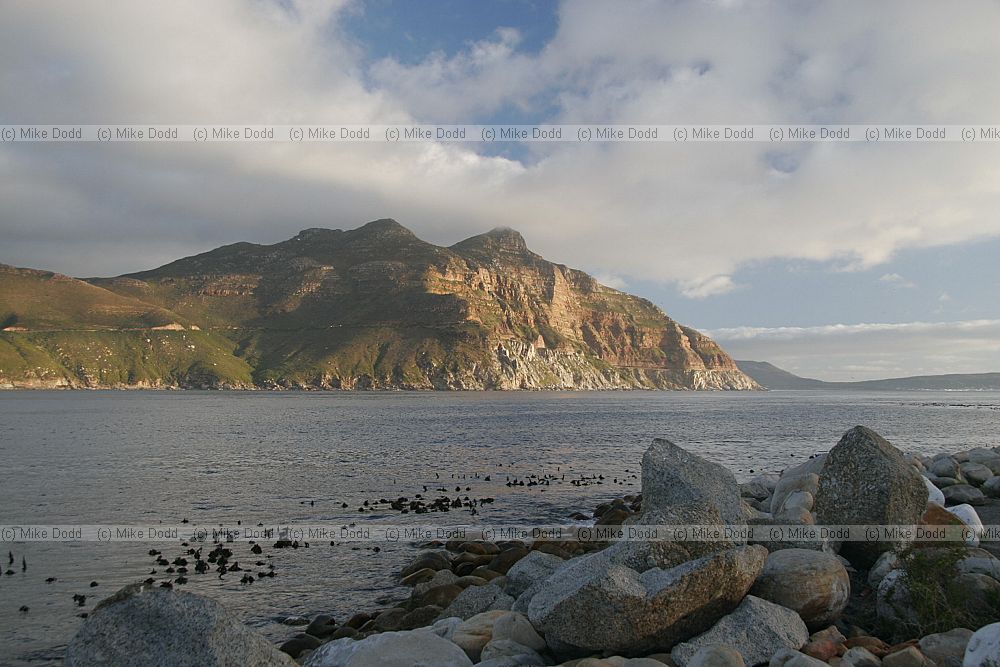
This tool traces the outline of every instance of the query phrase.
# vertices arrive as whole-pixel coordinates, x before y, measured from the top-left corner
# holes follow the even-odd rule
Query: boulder
[[[303,663],[305,667],[412,667],[421,665],[440,667],[470,667],[473,663],[460,647],[428,630],[416,630],[405,632],[390,632],[375,634],[361,640],[345,638],[332,641],[316,649]]]
[[[914,609],[904,569],[894,569],[883,577],[876,592],[876,610],[879,622],[897,632],[914,627],[919,624],[919,619]]]
[[[782,475],[771,498],[770,511],[774,514],[780,514],[784,508],[787,500],[791,494],[801,492],[807,493],[814,497],[818,489],[819,476],[816,471],[820,469],[813,460],[805,464],[786,470]]]
[[[679,667],[685,667],[701,647],[716,644],[724,644],[735,648],[742,656],[747,665],[752,666],[767,663],[774,654],[785,648],[797,650],[805,644],[809,637],[807,629],[800,617],[793,611],[749,594],[733,612],[723,617],[706,632],[674,647],[670,654]]]
[[[305,630],[306,634],[319,638],[325,638],[333,634],[337,629],[337,625],[334,617],[326,614],[319,614],[309,622]]]
[[[824,667],[828,663],[795,650],[785,648],[780,650],[773,655],[768,663],[769,667]]]
[[[872,430],[859,426],[848,431],[830,452],[821,471],[814,509],[819,523],[823,525],[914,525],[918,523],[927,503],[927,489],[920,474],[906,462],[900,451]],[[855,566],[867,569],[881,553],[898,545],[888,541],[874,543],[850,541],[842,544],[841,553]]]
[[[760,480],[752,480],[752,481],[740,484],[739,487],[740,496],[744,498],[751,498],[760,501],[767,499],[771,494],[771,489]]]
[[[986,503],[986,497],[980,489],[967,484],[959,484],[946,487],[942,490],[947,505],[969,504],[972,505],[982,505]]]
[[[642,512],[645,517],[652,517],[674,505],[685,505],[695,502],[707,503],[714,506],[725,524],[743,524],[738,485],[732,472],[723,466],[708,461],[687,451],[667,440],[658,438],[654,440],[643,456],[642,467]]]
[[[413,608],[431,605],[438,606],[444,608],[449,606],[463,591],[463,589],[453,584],[447,584],[433,587],[417,597],[413,597],[408,604]]]
[[[936,667],[934,662],[926,656],[915,646],[910,646],[901,650],[886,655],[882,660],[882,667]]]
[[[963,657],[973,634],[971,630],[964,628],[958,628],[945,632],[927,635],[919,640],[919,647],[922,653],[935,663],[939,667],[962,667]]]
[[[932,481],[925,477],[922,478],[928,491],[928,502],[931,502],[941,506],[945,506],[945,498],[942,492]]]
[[[1000,623],[994,623],[982,627],[973,634],[969,640],[965,653],[962,667],[1000,667]]]
[[[410,564],[403,568],[400,574],[401,580],[423,569],[428,569],[436,571],[450,569],[451,567],[451,562],[447,552],[440,550],[430,550],[419,553]]]
[[[514,598],[506,593],[493,583],[482,586],[470,586],[462,591],[441,613],[441,618],[454,617],[468,619],[485,611],[498,610],[509,610],[514,602]]]
[[[279,650],[293,658],[297,658],[305,651],[312,650],[322,645],[322,641],[314,636],[306,634],[300,634],[286,641],[280,645]]]
[[[962,479],[960,464],[952,456],[944,456],[934,460],[927,469],[930,473],[938,477],[944,477],[949,478]]]
[[[501,610],[480,613],[464,621],[455,627],[450,640],[458,645],[473,662],[479,662],[483,648],[492,640],[494,623],[508,612]]]
[[[507,582],[505,586],[505,592],[515,598],[519,596],[534,584],[544,580],[553,574],[565,561],[557,556],[539,551],[532,551],[524,557],[516,562],[507,572]]]
[[[618,543],[609,549],[578,560],[558,570],[533,597],[528,606],[528,616],[532,625],[544,635],[550,646],[555,642],[563,653],[605,651],[626,655],[639,655],[669,647],[707,629],[723,615],[734,609],[762,570],[767,551],[758,545],[737,547],[669,567],[650,567],[651,556],[642,557],[642,543]],[[668,561],[660,560],[658,565],[669,565]],[[629,547],[621,554],[614,550]],[[652,545],[645,546],[653,554]]]
[[[730,646],[719,644],[703,646],[693,655],[687,663],[687,667],[745,667],[745,663],[741,654],[735,649]]]
[[[964,524],[971,529],[971,533],[966,539],[966,545],[974,547],[979,546],[979,541],[984,529],[981,519],[975,509],[970,504],[960,504],[946,509]]]
[[[968,462],[960,464],[960,469],[965,479],[972,485],[977,487],[981,486],[994,475],[991,469],[982,464],[973,462]]]
[[[513,565],[529,553],[528,547],[520,546],[515,546],[504,550],[494,556],[485,567],[490,570],[502,574],[506,574]]]
[[[1000,476],[994,476],[985,482],[981,488],[981,490],[987,497],[994,498],[1000,498]]]
[[[494,660],[498,658],[504,658],[523,657],[523,661],[518,664],[531,665],[544,665],[546,661],[534,650],[509,639],[499,639],[493,638],[483,648],[481,652],[481,660],[484,661]]]
[[[124,588],[98,604],[67,646],[64,664],[70,667],[90,667],[94,665],[139,666],[154,664],[166,666],[197,665],[216,667],[294,666],[295,662],[264,637],[251,629],[232,615],[219,603],[204,596],[143,585],[133,585]]]
[[[797,612],[809,628],[816,629],[828,626],[838,618],[846,606],[850,595],[850,580],[847,570],[836,556],[819,551],[804,549],[785,549],[769,554],[763,570],[751,590],[751,594]]]
[[[865,648],[859,646],[850,648],[841,657],[840,667],[880,667],[882,661],[871,652]]]
[[[893,551],[887,551],[882,554],[868,572],[867,580],[868,584],[873,590],[877,590],[884,577],[890,572],[899,568],[902,564],[899,555]]]
[[[411,579],[409,577],[400,582],[405,585],[413,585],[413,597],[420,597],[430,589],[451,584],[455,584],[459,577],[453,572],[447,569],[436,571],[426,568],[410,576],[412,577],[425,572],[432,572],[430,577],[414,584],[407,584],[406,579]]]
[[[492,640],[510,640],[536,651],[540,651],[546,648],[546,642],[534,629],[526,615],[516,612],[511,612],[496,619],[493,628]]]

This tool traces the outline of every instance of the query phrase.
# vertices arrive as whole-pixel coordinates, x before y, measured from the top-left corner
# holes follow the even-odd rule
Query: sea
[[[743,392],[392,392],[0,391],[0,526],[104,525],[225,527],[323,525],[357,528],[386,524],[451,526],[564,523],[574,511],[590,514],[596,505],[640,490],[641,455],[654,437],[664,438],[730,468],[740,480],[793,465],[834,446],[843,433],[857,424],[871,427],[904,451],[929,454],[1000,444],[1000,393],[797,391]],[[0,586],[0,665],[60,665],[67,645],[97,601],[124,586],[152,576],[158,582],[172,579],[148,552],[154,548],[170,561],[186,552],[179,541],[46,542],[13,540],[9,531],[0,537]],[[210,596],[277,643],[302,630],[282,623],[291,617],[329,613],[341,622],[356,611],[378,609],[406,596],[396,574],[418,551],[415,542],[356,542],[335,540],[310,540],[308,547],[274,549],[272,540],[260,540],[264,553],[254,556],[247,541],[230,544],[234,557],[252,573],[272,568],[276,575],[241,584],[241,572],[190,574],[181,589]],[[440,496],[475,499],[476,515],[468,505],[445,512],[403,514],[377,501],[418,497],[430,500]]]

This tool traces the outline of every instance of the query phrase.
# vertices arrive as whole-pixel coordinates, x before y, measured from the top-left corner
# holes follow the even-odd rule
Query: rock
[[[409,612],[398,621],[398,629],[403,630],[410,630],[431,625],[434,621],[440,617],[443,608],[433,605],[422,606]]]
[[[542,581],[552,575],[565,561],[557,556],[539,551],[532,551],[524,557],[516,562],[507,572],[507,583],[504,591],[515,598],[519,596],[536,582]]]
[[[509,610],[514,602],[514,598],[506,593],[493,583],[483,586],[470,586],[462,591],[441,614],[442,617],[455,617],[467,619],[486,611],[497,610]]]
[[[644,517],[654,517],[676,505],[686,505],[697,502],[706,503],[716,508],[724,523],[738,525],[743,524],[738,485],[732,472],[720,465],[706,460],[689,452],[667,440],[656,438],[645,452],[642,462],[642,512]]]
[[[540,651],[546,648],[546,642],[534,629],[526,615],[516,612],[511,612],[496,619],[494,623],[492,636],[494,640],[504,639],[514,641],[535,651]]]
[[[458,645],[473,662],[478,662],[483,648],[492,638],[494,622],[509,612],[498,610],[480,613],[464,621],[455,627],[451,641]]]
[[[701,646],[687,662],[687,667],[744,667],[745,665],[742,655],[735,649],[730,646],[719,644]]]
[[[335,619],[332,616],[325,614],[318,615],[309,622],[305,630],[306,634],[319,638],[325,638],[331,635],[336,631],[337,627]]]
[[[771,658],[768,664],[769,667],[823,667],[828,664],[825,662],[792,649],[784,648],[775,653]]]
[[[415,586],[422,583],[430,581],[436,575],[438,571],[430,568],[422,568],[411,573],[401,578],[400,583],[407,586]],[[450,572],[450,570],[441,570],[441,572]]]
[[[537,665],[545,665],[548,663],[539,657],[540,662],[534,662],[535,657],[528,655],[521,655],[517,656],[509,656],[497,657],[477,663],[477,667],[519,667]]]
[[[279,650],[293,658],[297,658],[305,651],[315,649],[322,645],[322,641],[316,637],[306,634],[301,634],[286,641],[280,645]]]
[[[282,625],[294,626],[307,625],[309,624],[309,619],[305,617],[301,616],[288,616],[281,620]]]
[[[972,622],[978,621],[978,625],[984,624],[989,621],[993,620],[1000,615],[1000,582],[993,578],[984,574],[968,573],[963,573],[958,575],[955,581],[959,589],[963,591],[964,604],[968,612],[972,617]]]
[[[915,646],[911,646],[902,650],[889,654],[882,659],[882,667],[936,667],[934,663]]]
[[[757,545],[737,547],[664,569],[639,563],[639,544],[626,542],[568,564],[557,571],[532,598],[528,606],[528,618],[549,643],[590,652],[605,651],[627,655],[639,655],[671,646],[709,628],[716,620],[736,607],[763,568],[767,550]],[[670,543],[657,543],[657,547],[667,547]]]
[[[994,623],[980,628],[970,637],[965,653],[962,667],[1000,667],[1000,623]]]
[[[447,618],[442,618],[434,622],[429,630],[450,641],[455,631],[464,621],[457,617],[451,617]]]
[[[948,511],[960,520],[973,531],[971,535],[966,538],[966,545],[975,547],[979,545],[980,537],[983,533],[983,524],[976,510],[971,505],[965,504],[948,507]]]
[[[946,501],[946,505],[956,505],[960,504],[981,505],[986,504],[986,498],[982,491],[968,484],[959,484],[944,488],[942,491]]]
[[[335,640],[343,638],[353,638],[359,636],[359,631],[351,627],[345,625],[337,629],[329,638],[331,640]]]
[[[411,606],[415,608],[425,606],[432,605],[444,608],[448,607],[463,591],[463,589],[453,584],[447,584],[449,585],[437,586],[428,590],[417,598],[413,598]]]
[[[431,577],[421,582],[416,583],[413,588],[413,596],[417,597],[421,596],[431,589],[437,587],[456,583],[459,578],[455,573],[450,570],[446,570],[433,571],[428,569],[420,570],[416,574],[429,571],[433,573]],[[400,583],[405,583],[405,580]]]
[[[928,502],[931,502],[941,506],[945,506],[945,497],[941,490],[936,486],[927,478],[923,476],[923,480],[928,491]]]
[[[960,526],[964,524],[954,513],[940,505],[929,502],[920,521],[920,525],[935,526],[944,526],[955,525]]]
[[[499,639],[493,638],[483,648],[481,654],[482,661],[486,661],[498,658],[511,658],[517,656],[524,656],[527,661],[521,664],[536,665],[544,665],[546,661],[534,650],[509,639]]]
[[[953,457],[947,456],[945,457],[936,459],[931,464],[928,469],[930,473],[938,477],[942,477],[960,479],[962,478],[960,465]]]
[[[751,481],[739,485],[739,492],[741,497],[746,498],[752,498],[759,501],[767,499],[771,494],[771,490],[762,481],[756,480]]]
[[[913,606],[913,602],[906,581],[904,570],[900,569],[895,569],[886,574],[880,583],[876,593],[876,609],[878,618],[881,623],[897,631],[916,626],[919,620]]]
[[[451,568],[451,562],[447,552],[440,550],[429,550],[421,553],[416,556],[414,560],[401,571],[400,576],[403,579],[421,570],[426,569],[437,571]]]
[[[389,632],[372,635],[359,641],[351,639],[339,639],[325,644],[314,651],[304,663],[305,667],[413,667],[418,666],[453,667],[470,667],[473,663],[460,647],[428,630],[415,630],[406,632]]]
[[[981,488],[981,491],[987,496],[991,498],[1000,498],[1000,476],[994,476],[985,482]]]
[[[805,549],[786,549],[769,554],[763,570],[751,590],[751,594],[797,612],[807,626],[814,629],[828,626],[838,618],[846,606],[850,595],[850,579],[846,569],[836,556],[818,551]]]
[[[849,650],[853,648],[863,648],[879,659],[889,653],[890,646],[885,642],[877,637],[867,636],[855,636],[845,641],[845,645]]]
[[[201,665],[218,667],[295,666],[294,661],[265,638],[242,623],[217,602],[201,595],[133,584],[122,589],[98,604],[68,645],[64,665],[71,667],[102,665],[128,666],[161,665]]]
[[[919,640],[919,647],[922,653],[939,667],[962,667],[963,657],[973,632],[965,628],[958,628],[945,632],[927,635]]]
[[[749,594],[732,613],[723,617],[708,631],[674,647],[670,654],[679,667],[686,667],[687,663],[701,647],[713,644],[725,644],[739,651],[747,665],[756,665],[768,662],[775,653],[784,648],[797,650],[805,644],[809,637],[807,629],[800,617],[793,611]]]
[[[848,649],[841,658],[840,667],[880,667],[882,661],[864,647],[854,647]]]
[[[973,462],[960,463],[961,472],[965,479],[972,485],[977,487],[981,486],[995,474],[986,466],[982,464]]]
[[[1000,561],[989,552],[982,549],[974,548],[967,549],[967,554],[958,564],[959,573],[978,574],[984,574],[1000,581]]]
[[[881,555],[869,571],[867,579],[868,584],[873,590],[877,590],[883,578],[891,571],[901,567],[901,561],[897,553],[893,551],[887,551]]]
[[[847,432],[829,454],[819,476],[819,485],[814,508],[818,523],[826,525],[916,525],[927,506],[927,490],[920,474],[906,462],[901,453],[887,441],[872,430],[859,426]],[[888,541],[873,543],[848,541],[842,545],[841,552],[856,567],[869,568],[881,553],[898,545]]]
[[[395,607],[383,611],[373,620],[373,629],[380,632],[397,630],[401,629],[401,620],[409,613],[406,609]]]
[[[840,642],[830,639],[811,640],[801,648],[801,652],[808,656],[825,662],[834,657],[841,655],[846,651],[846,647]]]
[[[818,475],[825,463],[827,455],[824,454],[813,458],[801,464],[787,469],[783,472],[778,480],[771,498],[771,504],[770,508],[772,513],[780,513],[784,507],[787,497],[794,492],[806,492],[815,497],[818,489]]]
[[[502,551],[491,559],[487,566],[488,569],[501,574],[506,574],[514,564],[529,553],[528,548],[521,546],[517,546]]]

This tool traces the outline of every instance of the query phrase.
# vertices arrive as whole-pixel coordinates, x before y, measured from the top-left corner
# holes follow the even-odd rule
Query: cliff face
[[[11,297],[7,274],[0,270],[0,322],[8,322],[0,337],[0,384],[52,382],[77,386],[234,386],[364,389],[375,388],[495,389],[759,389],[711,339],[670,319],[650,302],[601,285],[585,273],[549,262],[529,250],[519,233],[500,228],[446,248],[424,242],[393,220],[380,220],[351,231],[310,229],[274,246],[239,243],[177,261],[154,270],[110,279],[68,280],[77,289],[95,290],[91,298],[113,304],[129,316],[117,326],[101,305],[102,318],[88,315],[88,307],[60,317],[60,307],[40,318],[29,300]],[[68,343],[80,337],[69,328],[115,339],[98,353],[93,345],[66,356]],[[145,327],[159,326],[154,335],[178,339],[174,353],[158,352]],[[38,366],[14,363],[30,347]],[[115,358],[114,369],[97,372],[109,358]]]

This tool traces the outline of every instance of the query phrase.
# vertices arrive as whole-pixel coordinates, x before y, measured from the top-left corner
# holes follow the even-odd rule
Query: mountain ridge
[[[170,262],[156,268],[109,278],[68,279],[64,290],[42,272],[12,268],[0,273],[0,324],[0,379],[2,386],[295,388],[312,389],[759,389],[710,338],[672,319],[650,302],[603,285],[586,273],[548,261],[532,251],[517,231],[500,227],[445,247],[425,242],[394,220],[385,218],[351,230],[311,228],[272,245],[238,242]],[[73,305],[87,291],[92,305],[82,310]]]
[[[859,390],[882,391],[1000,391],[1000,372],[988,373],[923,375],[860,381],[832,382],[797,376],[768,362],[737,360],[736,364],[759,384],[767,389],[784,390]]]

